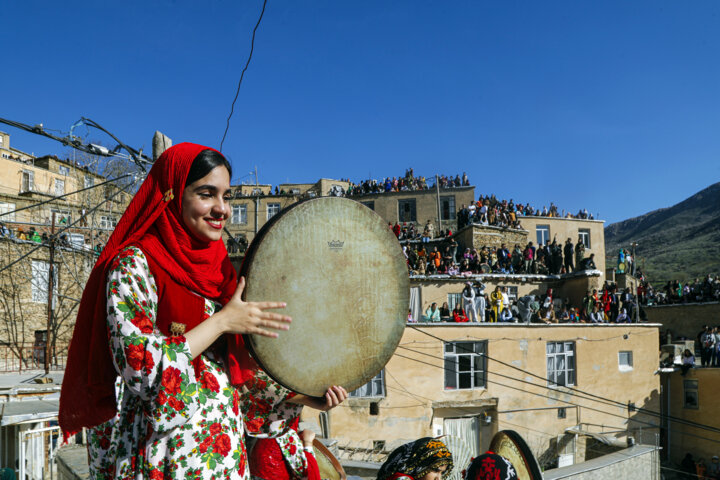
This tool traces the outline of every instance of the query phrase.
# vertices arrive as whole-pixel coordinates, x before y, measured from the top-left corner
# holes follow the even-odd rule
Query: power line
[[[229,128],[231,118],[234,112],[234,107],[239,94],[240,89],[244,76],[244,75],[248,68],[253,55],[256,32],[259,26],[264,14],[267,2],[267,0],[264,0],[260,15],[252,33],[250,52],[246,63],[241,73],[235,96],[231,105],[231,110],[226,123],[226,127],[221,141],[219,150],[222,152],[223,145]]]
[[[18,208],[12,211],[8,212],[0,213],[0,217],[16,213],[22,211],[35,208],[54,201],[89,190],[114,182],[133,175],[134,174],[125,174],[120,176],[113,179],[108,180],[104,182],[87,187],[65,194],[53,197],[47,200],[24,207]]]
[[[660,413],[655,411],[638,407],[634,409],[641,413],[693,427],[710,431],[716,433],[720,433],[720,428],[716,428],[711,426]],[[584,398],[582,399],[603,403],[610,406],[614,406],[624,408],[628,408],[627,404],[591,393],[569,386],[564,387],[577,395],[583,395],[590,398]],[[482,354],[488,359],[512,369],[549,383],[549,379],[502,361],[493,358],[486,354]],[[426,332],[411,325],[413,329],[442,342],[448,341]],[[553,390],[550,387],[531,383],[529,384]],[[424,352],[415,352],[422,354]]]
[[[0,273],[13,266],[43,247],[49,247],[43,244],[41,244],[27,252],[12,262],[0,268]],[[136,177],[132,182],[122,189],[119,189],[108,198],[105,200],[112,200],[116,196],[123,192],[127,189],[134,186],[140,178]],[[82,218],[81,218],[61,229],[50,237],[53,240],[68,229],[73,228],[75,224],[79,222]],[[87,213],[92,213],[98,209],[99,209],[102,203],[100,203],[89,210]]]

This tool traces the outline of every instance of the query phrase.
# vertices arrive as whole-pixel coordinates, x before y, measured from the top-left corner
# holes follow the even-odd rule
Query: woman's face
[[[185,224],[192,235],[199,240],[208,242],[220,240],[222,236],[222,231],[229,214],[230,179],[228,170],[223,166],[217,166],[205,176],[189,185],[185,188],[182,199],[182,217]]]
[[[447,466],[446,465],[442,465],[442,466],[432,470],[418,480],[441,480],[443,474],[446,470]]]

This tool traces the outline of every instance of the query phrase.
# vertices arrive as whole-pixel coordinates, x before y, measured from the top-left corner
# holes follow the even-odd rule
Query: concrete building
[[[660,412],[660,380],[656,374],[658,344],[657,325],[509,324],[409,324],[395,354],[380,374],[329,415],[329,434],[341,444],[391,450],[399,444],[424,436],[450,434],[466,439],[474,455],[485,451],[493,434],[502,429],[516,430],[524,437],[543,467],[574,464],[609,453],[608,443],[616,447],[653,440],[661,425],[658,417],[638,409]],[[315,414],[308,410],[305,419],[313,422]]]

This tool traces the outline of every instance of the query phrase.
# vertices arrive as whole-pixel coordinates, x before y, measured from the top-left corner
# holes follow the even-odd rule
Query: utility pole
[[[256,186],[260,185],[259,184],[258,181],[258,177],[257,166],[255,166],[254,169],[255,178],[256,182]]]
[[[639,244],[636,242],[631,242],[632,252],[632,269],[630,273],[634,279],[636,278],[635,274],[636,270],[636,260],[637,262],[636,253],[636,246]],[[636,297],[635,319],[635,323],[639,323],[640,299],[638,294],[638,290],[639,289],[635,288],[634,296]]]
[[[49,240],[49,256],[47,306],[47,315],[46,338],[44,365],[45,369],[45,376],[49,375],[50,366],[51,338],[51,331],[53,315],[53,302],[54,280],[54,264],[55,242],[55,230],[56,212],[52,212],[51,234]]]
[[[438,224],[438,228],[437,235],[439,236],[442,229],[441,216],[440,196],[439,183],[439,177],[436,173],[435,178],[436,176],[436,188],[437,204]]]

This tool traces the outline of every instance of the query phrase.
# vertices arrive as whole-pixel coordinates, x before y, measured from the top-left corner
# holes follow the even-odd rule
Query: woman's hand
[[[246,302],[242,300],[242,295],[245,285],[245,279],[241,276],[236,291],[230,300],[218,314],[221,327],[223,333],[248,334],[255,334],[273,338],[277,337],[279,333],[267,329],[280,330],[288,330],[291,320],[289,316],[271,312],[266,310],[285,308],[286,304],[282,302]]]
[[[322,411],[328,411],[341,404],[344,400],[348,398],[348,392],[341,386],[332,386],[327,391],[324,397],[312,397],[304,395],[298,395],[286,401],[301,404]]]
[[[202,353],[218,338],[224,333],[249,334],[256,334],[273,338],[279,336],[276,332],[266,329],[283,330],[288,330],[291,317],[266,311],[264,310],[283,308],[287,305],[282,302],[244,302],[241,297],[245,284],[245,278],[241,277],[237,288],[230,301],[222,309],[194,328],[185,335],[193,359]]]

